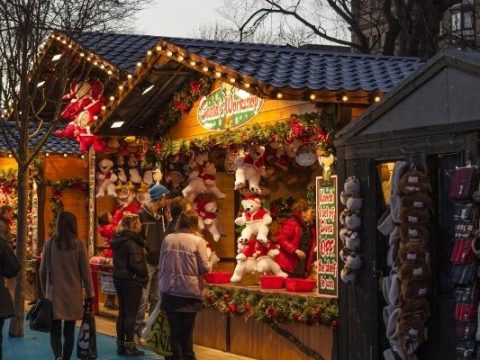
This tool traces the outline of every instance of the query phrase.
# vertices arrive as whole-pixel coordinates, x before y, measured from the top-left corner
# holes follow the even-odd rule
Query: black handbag
[[[50,332],[52,324],[53,311],[52,304],[48,299],[44,298],[40,298],[29,304],[33,305],[27,314],[26,318],[29,322],[29,328],[35,331],[46,332]]]
[[[2,319],[11,318],[15,316],[15,311],[13,303],[13,300],[9,291],[1,282],[0,284],[0,299],[2,299],[2,307],[0,310],[0,319]]]
[[[84,360],[97,359],[96,333],[95,319],[92,313],[92,301],[86,300],[84,304],[84,312],[77,340],[77,358]]]

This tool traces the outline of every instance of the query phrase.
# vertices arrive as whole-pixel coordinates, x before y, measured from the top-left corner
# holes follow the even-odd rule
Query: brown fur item
[[[430,307],[429,302],[424,298],[417,298],[415,299],[409,299],[402,305],[401,310],[399,317],[399,321],[405,319],[408,321],[408,317],[413,317],[424,322],[425,322],[429,315],[429,311]]]
[[[410,280],[406,280],[401,282],[401,298],[406,302],[410,300],[410,299],[419,298],[427,296],[430,292],[430,284],[428,280],[422,279],[412,279]]]
[[[420,225],[413,225],[406,223],[402,223],[400,226],[401,243],[405,243],[410,241],[415,242],[421,241],[425,243],[429,240],[429,234],[426,226]]]
[[[420,209],[425,209],[429,210],[432,209],[432,204],[430,196],[427,193],[423,192],[418,192],[414,193],[411,193],[402,195],[401,198],[401,207],[415,208]]]
[[[400,277],[402,280],[417,279],[425,279],[430,277],[430,266],[425,263],[417,263],[419,264],[405,262],[400,270]]]
[[[412,170],[407,172],[400,178],[398,186],[399,193],[404,194],[419,192],[427,192],[431,191],[431,187],[426,176],[422,171]]]
[[[427,224],[430,220],[430,212],[427,208],[421,209],[410,207],[400,207],[399,218],[401,223],[407,223],[416,225],[423,224]]]
[[[410,263],[416,264],[420,263],[424,263],[428,261],[428,250],[426,244],[422,242],[414,242],[410,241],[406,243],[401,243],[399,249],[398,254],[398,258],[401,264]]]

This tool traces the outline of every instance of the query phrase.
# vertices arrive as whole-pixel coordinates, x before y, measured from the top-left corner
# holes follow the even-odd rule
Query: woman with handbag
[[[20,269],[18,261],[13,251],[10,240],[10,236],[6,237],[0,232],[0,360],[2,359],[3,326],[5,319],[15,316],[14,310],[13,301],[8,289],[5,285],[5,278],[12,278],[16,276]]]
[[[117,339],[117,355],[134,356],[144,355],[144,352],[137,349],[134,341],[135,323],[136,315],[140,305],[144,286],[148,283],[148,273],[144,247],[145,247],[145,241],[140,235],[142,228],[139,215],[134,214],[126,214],[122,219],[118,230],[114,237],[112,244],[113,254],[113,273],[114,283],[119,302],[119,312],[116,325]]]
[[[171,359],[181,359],[195,360],[195,355],[193,349],[193,333],[196,315],[202,305],[202,293],[204,285],[203,276],[211,270],[207,255],[207,242],[201,237],[198,225],[198,214],[192,210],[182,212],[178,218],[175,232],[166,236],[161,248],[159,269],[160,277],[160,290],[162,294],[161,308],[166,311],[170,327],[170,339],[173,355]]]
[[[87,299],[93,300],[94,292],[85,243],[78,239],[76,218],[71,212],[63,212],[58,215],[54,234],[51,239],[45,242],[42,254],[40,269],[41,284],[46,298],[52,302],[53,316],[50,334],[50,342],[56,360],[67,360],[71,358],[74,345],[74,337],[75,321],[83,318],[83,289],[85,289]],[[62,320],[63,328],[64,344],[62,349]]]

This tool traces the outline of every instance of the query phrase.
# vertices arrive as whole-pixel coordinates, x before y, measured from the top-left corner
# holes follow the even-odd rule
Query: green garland
[[[52,194],[50,199],[53,215],[50,225],[51,232],[53,232],[55,225],[55,220],[59,214],[64,210],[63,197],[62,191],[68,188],[72,188],[88,192],[89,186],[88,181],[83,179],[75,178],[69,179],[64,179],[56,181],[52,181],[48,180],[44,183],[48,186],[52,186]]]
[[[304,323],[308,325],[320,324],[325,326],[329,326],[336,329],[338,321],[338,305],[313,297],[289,296],[281,294],[263,294],[241,288],[231,289],[213,286],[207,286],[203,294],[203,302],[206,307],[212,307],[223,313],[233,316],[242,316],[246,319],[254,319],[254,320],[267,323],[273,321],[280,323],[297,322]]]
[[[224,148],[232,145],[243,146],[246,144],[259,145],[264,145],[273,142],[291,143],[296,139],[300,140],[304,143],[314,141],[325,153],[330,154],[334,152],[334,148],[333,144],[334,136],[339,127],[337,119],[336,108],[332,105],[326,105],[317,112],[307,113],[298,115],[294,113],[288,121],[281,121],[269,126],[263,126],[256,124],[236,129],[230,129],[204,137],[186,140],[184,139],[176,140],[164,139],[162,143],[157,145],[155,148],[158,155],[161,159],[173,155],[190,152],[191,150],[208,151],[216,147]]]
[[[183,115],[188,113],[199,98],[206,95],[210,92],[213,82],[211,78],[196,75],[185,82],[185,84],[177,91],[173,94],[172,99],[165,105],[161,111],[158,122],[153,132],[155,138],[157,138],[165,133],[173,125],[178,122]]]

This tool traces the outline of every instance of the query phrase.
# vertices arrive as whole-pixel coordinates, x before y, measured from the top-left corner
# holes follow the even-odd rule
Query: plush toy
[[[216,243],[220,239],[221,235],[218,229],[217,224],[217,204],[215,200],[211,199],[197,199],[195,202],[195,207],[199,217],[199,226],[201,230],[207,228]]]
[[[261,193],[260,182],[261,176],[265,176],[264,157],[265,148],[263,146],[259,146],[254,149],[251,149],[247,152],[243,150],[239,152],[239,155],[235,161],[236,168],[234,189],[237,190],[241,189],[248,185],[250,191],[259,194]]]
[[[142,174],[142,183],[147,185],[148,186],[152,185],[154,183],[153,176],[154,168],[153,170],[154,165],[150,163],[147,163],[143,165]]]
[[[183,166],[178,157],[176,157],[171,161],[169,162],[166,168],[166,172],[165,179],[168,189],[173,193],[177,193],[181,195],[182,185],[185,180],[185,176],[183,174],[182,170]]]
[[[113,170],[114,165],[113,161],[107,158],[99,160],[98,167],[98,171],[96,176],[97,178],[97,188],[98,188],[97,192],[96,197],[102,197],[106,194],[109,196],[116,197],[115,187],[115,183],[118,179]]]
[[[132,183],[136,185],[140,184],[142,180],[142,177],[140,176],[139,167],[139,163],[138,159],[134,154],[130,154],[130,155],[127,162],[128,170],[128,180]]]
[[[219,190],[217,186],[216,177],[216,169],[215,165],[211,162],[205,162],[201,168],[200,172],[199,177],[203,179],[206,188],[206,192],[214,195],[218,199],[222,199],[227,196]]]
[[[136,198],[135,187],[132,183],[125,184],[127,185],[121,184],[116,186],[115,189],[116,195],[116,199],[118,204],[118,208],[122,210],[125,213],[131,213],[136,214],[140,209],[140,205],[135,200]]]
[[[126,183],[128,180],[127,176],[125,172],[125,168],[126,164],[124,156],[120,153],[118,153],[116,158],[116,162],[115,173],[117,175],[118,181],[123,182],[121,183]]]
[[[198,164],[192,159],[185,165],[185,168],[188,173],[188,184],[182,191],[183,196],[189,199],[193,203],[198,195],[206,192],[206,187],[203,179],[199,175],[200,173],[198,168]]]
[[[105,243],[105,249],[104,247],[103,255],[108,258],[113,258],[113,252],[111,248],[111,242],[116,231],[118,223],[114,223],[113,218],[111,214],[107,212],[104,212],[98,216],[98,227],[97,225],[98,232],[105,240],[104,245]]]
[[[272,219],[268,210],[262,207],[261,201],[259,197],[252,195],[245,197],[241,202],[243,209],[242,216],[235,218],[235,224],[239,226],[245,226],[241,233],[239,240],[242,242],[248,242],[251,236],[255,235],[257,240],[266,244],[268,241],[268,234],[269,230],[268,225],[272,224]]]

